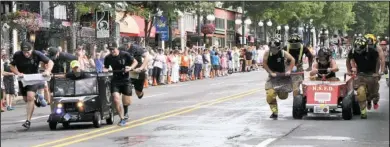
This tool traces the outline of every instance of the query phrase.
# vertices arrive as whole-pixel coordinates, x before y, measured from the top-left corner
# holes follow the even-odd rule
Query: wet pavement
[[[389,90],[382,78],[380,90],[381,98],[379,110],[369,110],[368,120],[362,120],[356,115],[352,120],[346,121],[336,117],[328,118],[305,118],[301,120],[293,120],[292,115],[292,96],[283,101],[279,100],[279,120],[269,120],[270,111],[265,99],[264,85],[267,73],[262,70],[248,73],[239,73],[224,77],[149,88],[145,90],[145,97],[140,100],[135,97],[129,110],[131,115],[128,125],[124,127],[103,125],[102,128],[93,128],[92,123],[72,124],[70,129],[63,129],[60,124],[57,131],[50,131],[47,122],[48,108],[37,108],[34,114],[30,130],[26,131],[21,126],[25,118],[24,105],[17,106],[15,111],[2,113],[1,128],[1,145],[14,147],[35,146],[91,146],[160,147],[199,146],[206,147],[263,147],[267,146],[274,147],[292,146],[307,147],[325,147],[332,146],[355,147],[389,147],[389,103],[388,99]],[[341,71],[337,74],[342,78],[342,72],[345,72],[345,60],[338,60]]]

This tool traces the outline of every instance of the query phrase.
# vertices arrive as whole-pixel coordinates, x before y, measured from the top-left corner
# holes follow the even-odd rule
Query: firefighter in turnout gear
[[[310,58],[313,56],[308,48],[303,45],[301,37],[297,34],[292,34],[289,39],[288,42],[287,47],[286,45],[283,49],[289,53],[291,55],[292,55],[295,60],[295,65],[292,72],[303,72],[303,64],[302,57],[304,53],[306,56],[306,57]],[[293,83],[293,96],[295,96],[299,94],[299,87],[302,82],[304,78],[303,75],[293,75],[291,76]]]
[[[310,73],[310,79],[313,80],[322,80],[322,76],[325,75],[325,79],[328,81],[339,81],[339,80],[336,76],[336,72],[339,70],[335,60],[331,58],[331,51],[328,49],[322,46],[318,52],[317,56],[316,61],[313,65],[312,70]]]
[[[282,100],[287,99],[288,93],[292,91],[292,83],[290,75],[291,71],[295,64],[295,59],[287,52],[281,49],[281,40],[273,38],[269,43],[269,49],[264,53],[263,62],[263,66],[265,70],[269,73],[269,77],[265,85],[267,103],[269,104],[272,112],[270,118],[276,119],[278,117],[277,96]],[[291,64],[287,67],[285,63],[287,60]],[[282,74],[286,76],[278,76]]]
[[[380,75],[383,73],[385,64],[384,61],[384,55],[382,49],[377,44],[375,36],[371,34],[368,34],[363,37],[357,38],[354,43],[354,48],[349,52],[346,64],[347,64],[347,69],[349,73],[353,72],[357,74],[357,78],[354,82],[354,88],[358,91],[356,96],[360,106],[361,112],[361,118],[366,120],[367,116],[367,109],[370,110],[372,105],[372,100],[374,104],[374,109],[378,109],[379,105],[378,106],[379,98],[379,85]],[[381,72],[378,73],[378,68],[377,63],[380,62]]]

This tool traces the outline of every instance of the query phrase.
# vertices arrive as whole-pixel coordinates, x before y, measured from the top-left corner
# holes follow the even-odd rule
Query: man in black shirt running
[[[105,57],[104,63],[104,67],[103,72],[107,72],[110,67],[114,70],[113,76],[111,82],[111,91],[114,101],[116,105],[117,112],[118,112],[121,119],[118,125],[123,126],[126,124],[126,120],[128,117],[125,118],[124,115],[128,116],[127,115],[128,107],[131,103],[132,87],[130,77],[130,71],[134,69],[138,63],[129,53],[125,52],[119,50],[116,43],[111,43],[107,46],[111,53]],[[120,102],[120,94],[124,95],[122,99],[124,110]]]
[[[146,74],[147,68],[149,61],[149,56],[148,52],[146,52],[144,48],[142,48],[135,44],[129,43],[128,42],[126,51],[137,60],[138,63],[135,70],[133,71],[136,73],[138,73],[138,78],[133,78],[131,79],[132,83],[134,86],[135,91],[139,99],[141,99],[144,95],[143,91],[145,79],[146,79]]]
[[[9,64],[11,64],[10,68],[13,73],[21,77],[25,74],[35,74],[39,73],[39,63],[42,62],[46,64],[44,72],[42,74],[45,76],[50,76],[51,71],[53,67],[53,62],[47,57],[40,52],[35,50],[33,50],[33,46],[30,43],[26,42],[22,42],[21,47],[21,51],[16,51],[13,57],[13,61]],[[24,99],[27,103],[26,110],[27,108],[27,117],[26,122],[22,126],[28,129],[29,129],[31,124],[31,119],[34,109],[34,101],[36,93],[39,87],[39,84],[35,85],[23,85],[22,82],[19,82],[19,88],[22,95]]]

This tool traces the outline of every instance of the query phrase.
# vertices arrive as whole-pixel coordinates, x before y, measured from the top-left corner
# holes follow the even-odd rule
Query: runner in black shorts
[[[131,102],[132,89],[130,77],[130,71],[136,67],[137,62],[129,53],[119,50],[116,43],[109,43],[108,47],[111,53],[105,57],[104,62],[104,67],[103,72],[107,72],[110,67],[114,70],[113,76],[111,80],[111,91],[117,111],[121,120],[117,125],[124,126],[126,123],[126,118],[123,116],[125,115],[127,116],[128,109],[127,109]],[[120,101],[120,94],[122,94],[122,98],[123,108]],[[118,72],[122,70],[124,72]]]
[[[41,74],[49,76],[51,71],[53,67],[53,62],[47,57],[40,52],[35,50],[33,50],[33,46],[30,43],[26,42],[22,42],[21,47],[21,51],[18,51],[14,54],[12,62],[10,64],[10,68],[13,73],[19,76],[23,76],[25,74],[35,74],[39,73],[39,63],[42,62],[48,66],[44,66],[46,70]],[[31,124],[31,117],[33,113],[35,104],[34,101],[36,93],[38,89],[39,85],[28,85],[24,86],[20,81],[19,84],[19,88],[22,95],[24,99],[27,103],[26,107],[27,111],[27,117],[26,122],[22,125],[26,128],[29,129]]]
[[[138,63],[135,70],[133,70],[137,73],[139,73],[138,79],[132,78],[131,81],[134,86],[135,91],[139,99],[143,99],[142,98],[144,95],[143,91],[145,79],[146,79],[146,71],[148,71],[149,55],[144,48],[142,48],[136,44],[128,43],[127,46],[127,52],[131,55],[136,59]]]

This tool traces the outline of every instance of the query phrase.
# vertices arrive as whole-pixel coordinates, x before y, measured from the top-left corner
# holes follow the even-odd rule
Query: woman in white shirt
[[[172,83],[176,83],[178,82],[180,77],[179,78],[179,74],[180,64],[179,63],[180,59],[179,52],[180,51],[176,50],[175,49],[173,57],[171,58],[172,72],[171,77]]]
[[[158,49],[158,53],[157,54],[154,58],[153,65],[153,75],[152,73],[153,81],[153,85],[155,86],[159,84],[160,82],[161,84],[160,77],[163,67],[163,64],[165,64],[165,59],[166,61],[164,54],[163,56],[163,51],[162,49]]]

